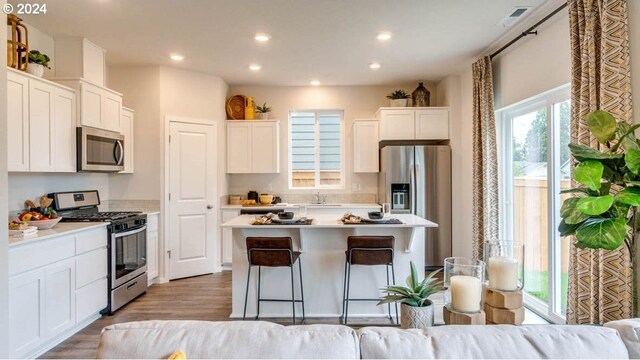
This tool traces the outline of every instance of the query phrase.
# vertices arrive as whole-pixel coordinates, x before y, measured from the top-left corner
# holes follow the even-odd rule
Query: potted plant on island
[[[264,120],[268,119],[269,113],[271,112],[272,108],[267,106],[267,105],[266,101],[262,106],[256,106],[256,111],[260,114],[260,118]]]
[[[390,98],[390,106],[393,107],[406,107],[408,103],[408,99],[411,97],[408,93],[401,89],[398,89],[386,96],[389,100]]]
[[[423,280],[419,282],[418,272],[413,262],[410,262],[411,274],[407,277],[406,282],[407,286],[401,286],[391,285],[386,287],[382,290],[385,295],[378,304],[379,305],[390,303],[401,303],[401,317],[400,321],[402,329],[417,328],[423,328],[433,326],[434,316],[434,309],[433,302],[427,298],[443,289],[443,281],[437,281],[436,276],[440,270],[435,271],[430,274]]]
[[[560,210],[562,220],[558,229],[562,237],[575,236],[575,245],[579,248],[614,250],[624,245],[630,253],[633,292],[632,299],[633,303],[632,316],[638,318],[638,299],[636,239],[639,233],[636,213],[640,202],[640,141],[635,137],[634,132],[640,124],[632,125],[622,121],[618,123],[609,112],[598,110],[587,115],[586,125],[600,145],[600,150],[581,144],[568,144],[577,165],[571,172],[572,177],[580,186],[564,190],[560,194],[574,193],[578,195],[564,200]]]
[[[43,76],[45,67],[50,69],[49,65],[50,59],[48,55],[40,53],[38,50],[31,50],[28,54],[28,61],[27,72],[31,74],[39,77]]]

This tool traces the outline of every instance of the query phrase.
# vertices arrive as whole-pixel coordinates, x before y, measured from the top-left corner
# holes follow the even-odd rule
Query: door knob
[[[207,205],[207,209],[213,209],[213,205]]]

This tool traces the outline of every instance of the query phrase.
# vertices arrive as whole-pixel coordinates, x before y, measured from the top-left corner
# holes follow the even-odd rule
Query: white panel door
[[[103,90],[100,88],[83,82],[81,85],[80,105],[81,119],[81,125],[91,127],[102,128],[103,104],[102,100],[103,94]]]
[[[253,122],[252,126],[249,146],[251,147],[251,173],[279,173],[279,149],[278,132],[279,128],[277,122]]]
[[[76,172],[77,159],[76,158],[76,94],[72,91],[61,89],[56,89],[54,101],[55,137],[55,168],[56,172]]]
[[[104,129],[116,132],[121,132],[121,123],[122,97],[107,91],[103,90],[103,94],[102,98],[103,104],[102,125]]]
[[[380,140],[410,140],[415,138],[415,114],[414,110],[406,109],[408,110],[381,110],[380,117]]]
[[[8,71],[7,76],[8,81],[7,86],[7,117],[7,141],[8,171],[29,171],[29,121],[28,104],[29,82],[27,77]]]
[[[57,263],[46,268],[45,293],[45,330],[49,336],[53,336],[75,325],[75,259],[67,259],[67,260]]]
[[[226,129],[227,165],[227,173],[251,173],[251,144],[249,143],[251,138],[251,125],[247,122],[241,122],[237,123],[227,122]]]
[[[25,357],[26,353],[44,341],[46,337],[45,327],[44,323],[45,319],[45,301],[44,297],[45,287],[45,274],[44,270],[37,270],[12,277],[9,282],[9,336],[10,352],[9,356],[13,358],[20,358]]]
[[[217,248],[216,213],[215,204],[217,204],[216,185],[217,168],[216,163],[216,138],[214,126],[188,123],[170,122],[169,173],[170,208],[169,219],[170,279],[174,279],[210,273],[214,271],[216,264]]]
[[[354,144],[354,173],[359,173],[378,172],[379,170],[378,120],[367,120],[365,121],[354,121],[353,132]]]
[[[449,139],[449,109],[427,109],[425,110],[416,110],[415,114],[416,128],[416,139],[421,140],[436,140]]]
[[[51,172],[55,171],[55,145],[56,141],[55,136],[54,94],[56,89],[54,86],[34,80],[29,80],[29,117],[30,171],[35,172]]]

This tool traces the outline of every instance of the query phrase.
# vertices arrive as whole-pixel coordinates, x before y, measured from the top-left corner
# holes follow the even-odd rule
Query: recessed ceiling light
[[[380,64],[376,62],[373,62],[368,65],[370,69],[378,69],[382,66]]]
[[[382,32],[378,34],[377,37],[378,40],[385,41],[390,40],[392,36],[390,32]]]
[[[255,64],[251,64],[249,67],[249,69],[253,71],[257,71],[261,69],[261,65]]]
[[[270,41],[271,36],[265,33],[257,33],[256,35],[255,33],[254,39],[259,42],[267,42],[269,39]]]
[[[318,86],[320,85],[320,81],[318,80],[313,80],[309,83],[313,86]]]
[[[183,56],[179,54],[171,54],[170,56],[171,60],[177,61],[181,61],[184,60],[184,56]]]

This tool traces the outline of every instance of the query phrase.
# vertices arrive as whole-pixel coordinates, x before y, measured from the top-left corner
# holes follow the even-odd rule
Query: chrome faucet
[[[318,192],[314,195],[316,203],[314,204],[326,204],[326,200],[327,196],[325,195],[321,195],[320,192]]]

